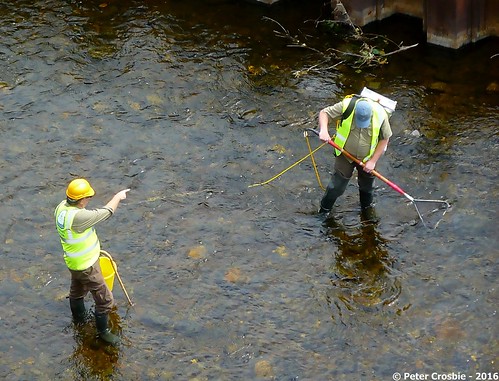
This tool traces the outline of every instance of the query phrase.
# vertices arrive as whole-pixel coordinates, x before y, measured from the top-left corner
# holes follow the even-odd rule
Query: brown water
[[[325,49],[332,41],[306,21],[320,17],[321,2],[268,8],[234,1],[118,1],[6,1],[0,5],[1,59],[0,97],[2,249],[3,263],[0,275],[0,377],[9,380],[255,380],[391,380],[394,372],[426,374],[460,372],[476,379],[476,372],[497,372],[497,257],[498,58],[499,44],[492,39],[458,52],[423,46],[391,57],[389,64],[376,70],[324,69],[297,78],[294,73],[319,63],[322,57],[310,50],[290,48],[272,32],[278,27],[261,16],[272,18],[314,47]],[[366,85],[399,102],[392,120],[394,136],[378,170],[417,198],[447,198],[453,205],[436,230],[425,229],[405,199],[378,180],[376,200],[379,223],[361,223],[355,180],[350,185],[327,223],[315,214],[321,193],[309,160],[262,187],[247,187],[272,177],[308,153],[302,129],[316,126],[317,111]],[[118,306],[112,322],[125,343],[115,350],[95,340],[92,320],[82,328],[72,326],[67,298],[69,274],[63,262],[52,214],[72,176],[86,176],[98,192],[90,205],[99,206],[124,187],[133,188],[113,219],[97,227],[103,248],[112,254],[135,307],[130,308],[116,280],[114,291]],[[373,30],[408,45],[419,41],[411,20],[390,20]],[[328,146],[315,155],[324,184],[332,163]]]

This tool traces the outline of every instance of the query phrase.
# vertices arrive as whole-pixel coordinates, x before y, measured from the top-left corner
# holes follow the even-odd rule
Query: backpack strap
[[[354,108],[357,101],[362,96],[355,94],[345,97],[347,98],[351,98],[349,105],[343,113],[341,117],[340,124],[346,119],[350,116],[353,111]]]

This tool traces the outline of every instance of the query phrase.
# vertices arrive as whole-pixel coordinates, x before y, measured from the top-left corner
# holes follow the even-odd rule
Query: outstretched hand
[[[119,200],[123,200],[126,199],[127,195],[125,194],[131,190],[129,189],[126,189],[122,190],[115,195],[115,198],[116,196]]]

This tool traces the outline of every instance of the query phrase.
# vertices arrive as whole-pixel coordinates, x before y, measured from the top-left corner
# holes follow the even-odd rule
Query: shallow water
[[[309,21],[320,17],[320,5],[267,7],[236,2],[83,2],[55,1],[7,1],[0,5],[1,56],[0,104],[2,245],[4,261],[0,274],[1,374],[6,380],[101,379],[134,380],[389,380],[394,373],[454,373],[497,372],[497,163],[498,143],[497,60],[489,57],[499,52],[496,39],[456,52],[422,46],[390,57],[390,63],[377,70],[355,70],[345,67],[297,77],[293,73],[318,63],[321,57],[310,51],[290,48],[272,32],[277,26],[261,16],[275,19],[292,32],[307,35],[309,45],[327,46],[329,37],[316,31]],[[377,181],[377,223],[361,221],[355,180],[351,183],[328,222],[315,215],[322,192],[308,160],[263,187],[248,187],[271,178],[308,153],[303,128],[315,128],[318,110],[367,85],[399,102],[392,120],[394,135],[378,170],[416,198],[445,198],[453,205],[435,230],[424,229],[412,205],[382,182]],[[117,260],[120,275],[135,306],[131,308],[117,282],[114,288],[117,307],[112,323],[125,342],[118,350],[95,341],[92,321],[80,328],[72,326],[67,298],[69,275],[62,258],[52,215],[71,177],[86,176],[97,192],[90,206],[100,206],[125,186],[132,189],[113,218],[97,227],[102,246]],[[419,41],[411,20],[390,20],[372,30],[408,45]],[[324,186],[332,166],[330,146],[315,155]]]

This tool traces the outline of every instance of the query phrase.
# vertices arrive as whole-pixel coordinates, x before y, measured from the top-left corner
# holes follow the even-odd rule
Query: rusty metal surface
[[[499,12],[497,12],[497,2],[493,0],[449,0],[433,1],[421,0],[417,1],[409,0],[398,1],[390,0],[344,0],[343,2],[354,23],[360,26],[364,26],[372,22],[384,19],[394,14],[399,13],[423,19],[423,26],[429,43],[456,49],[468,44],[490,36],[498,36],[499,26]]]

